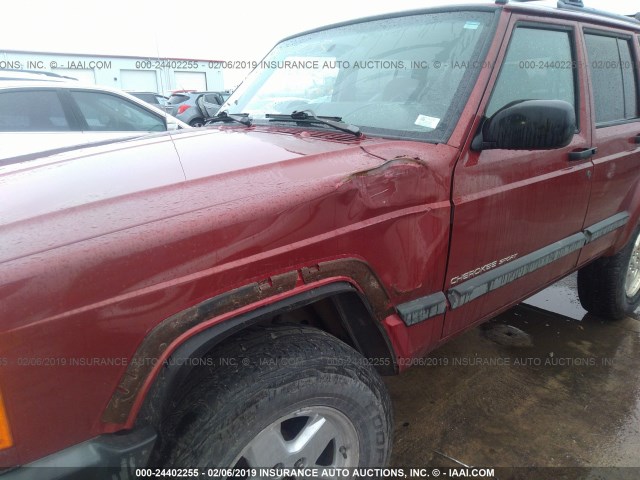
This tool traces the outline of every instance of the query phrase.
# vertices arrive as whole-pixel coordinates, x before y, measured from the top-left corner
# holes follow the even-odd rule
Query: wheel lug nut
[[[302,458],[295,462],[295,468],[301,468],[305,466],[306,460],[305,458]]]

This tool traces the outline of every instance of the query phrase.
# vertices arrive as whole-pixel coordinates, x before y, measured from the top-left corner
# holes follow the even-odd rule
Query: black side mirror
[[[576,131],[576,123],[574,107],[567,102],[559,100],[523,100],[510,103],[495,113],[492,117],[485,120],[471,145],[472,150],[478,151],[488,149],[533,150],[558,149],[567,146],[571,141]]]

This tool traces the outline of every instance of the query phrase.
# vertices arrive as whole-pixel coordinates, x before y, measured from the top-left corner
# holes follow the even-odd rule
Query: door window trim
[[[591,91],[591,96],[594,100],[594,106],[592,114],[594,125],[596,129],[628,124],[640,121],[640,76],[638,71],[639,61],[636,57],[637,53],[633,45],[634,34],[617,31],[607,30],[603,30],[583,25],[582,28],[583,41],[585,53],[585,57],[590,63],[589,53],[587,49],[585,36],[588,34],[592,35],[596,35],[613,38],[626,41],[630,48],[631,61],[635,79],[636,93],[636,103],[637,113],[636,117],[629,119],[623,119],[597,123],[595,105],[594,86],[591,78],[590,65],[586,65],[586,70],[589,76]],[[638,36],[638,41],[640,45],[640,36]]]
[[[575,25],[567,24],[543,23],[527,20],[519,20],[514,23],[509,36],[505,52],[489,98],[484,108],[486,113],[487,108],[490,104],[497,85],[499,81],[503,66],[507,58],[513,37],[518,28],[527,28],[548,31],[557,31],[569,33],[569,38],[571,53],[571,57],[573,64],[574,100],[574,108],[576,120],[576,134],[581,133],[581,121],[580,114],[581,110],[580,93],[580,82],[581,80],[579,72],[577,42],[577,29]]]

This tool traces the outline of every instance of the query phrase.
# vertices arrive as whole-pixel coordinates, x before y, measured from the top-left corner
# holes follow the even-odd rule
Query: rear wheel
[[[633,312],[640,304],[640,229],[636,231],[627,244],[620,252],[610,257],[603,257],[580,269],[578,273],[578,291],[581,304],[588,312],[606,319],[619,319]]]
[[[200,127],[204,126],[204,119],[200,118],[197,118],[189,122],[189,125],[192,127]]]
[[[263,468],[280,468],[384,466],[389,459],[391,443],[391,405],[386,389],[376,371],[352,348],[316,328],[296,327],[271,327],[248,331],[207,358],[209,364],[186,382],[183,396],[175,401],[173,412],[163,426],[156,460],[162,467],[180,468],[189,466],[230,467],[240,469]]]

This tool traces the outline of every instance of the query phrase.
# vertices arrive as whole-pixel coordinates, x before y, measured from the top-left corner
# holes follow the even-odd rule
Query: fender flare
[[[275,315],[303,307],[323,299],[331,299],[341,318],[344,326],[357,349],[367,358],[376,360],[378,370],[383,374],[391,375],[397,373],[397,366],[391,345],[379,324],[370,320],[371,316],[365,300],[353,286],[345,282],[335,282],[309,291],[294,295],[286,299],[238,316],[215,325],[186,340],[171,354],[170,359],[158,375],[147,393],[137,416],[137,424],[142,425],[157,425],[164,416],[166,408],[170,406],[171,396],[198,364],[188,360],[201,358],[216,346],[243,330]],[[374,330],[373,325],[378,325],[378,335]],[[350,315],[345,319],[344,314]]]
[[[130,428],[144,405],[144,416],[155,417],[171,390],[192,368],[184,359],[203,354],[225,339],[241,330],[275,315],[303,307],[330,297],[344,328],[355,346],[365,357],[385,360],[376,365],[382,374],[395,374],[397,370],[393,346],[382,325],[382,321],[392,310],[387,293],[369,266],[359,259],[338,259],[273,276],[262,282],[247,285],[204,301],[161,322],[144,338],[103,412],[101,421],[113,427]],[[300,293],[300,277],[307,288]],[[263,303],[255,308],[250,307],[257,302]]]

